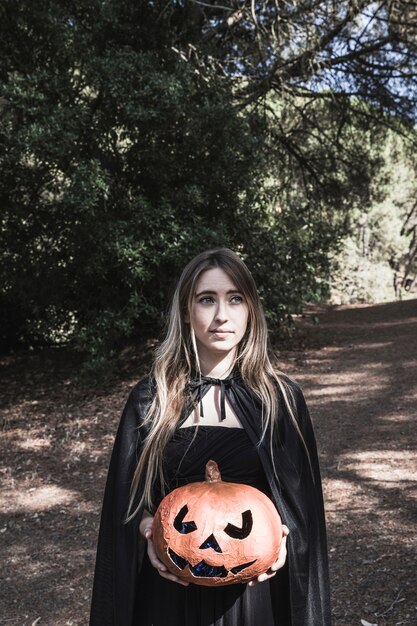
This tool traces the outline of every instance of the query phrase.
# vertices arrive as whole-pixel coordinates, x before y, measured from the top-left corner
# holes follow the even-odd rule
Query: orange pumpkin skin
[[[159,559],[166,565],[169,571],[184,581],[204,586],[217,586],[247,582],[267,571],[277,559],[282,539],[282,526],[280,516],[269,498],[257,489],[247,485],[223,482],[216,463],[210,460],[206,466],[206,481],[189,484],[174,490],[161,501],[154,518],[152,535],[154,546]]]

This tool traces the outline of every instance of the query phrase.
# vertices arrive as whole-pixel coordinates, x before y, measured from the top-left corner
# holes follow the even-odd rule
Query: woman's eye
[[[203,297],[199,299],[199,303],[205,304],[209,304],[213,303],[213,298],[211,297]]]
[[[216,301],[215,300],[212,296],[204,296],[199,298],[198,303],[203,304],[212,304]],[[230,297],[229,303],[234,304],[239,304],[243,302],[244,301],[242,296],[240,295],[235,295]]]

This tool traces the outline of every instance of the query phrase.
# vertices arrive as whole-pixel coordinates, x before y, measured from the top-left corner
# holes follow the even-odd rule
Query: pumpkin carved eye
[[[228,523],[224,530],[226,534],[233,538],[238,539],[246,539],[252,530],[253,522],[252,514],[250,510],[248,510],[242,513],[242,526],[238,527],[232,524]]]
[[[185,504],[180,510],[176,516],[173,523],[174,527],[179,533],[183,534],[187,534],[196,531],[197,527],[194,521],[184,522],[183,521],[188,512],[188,508]]]

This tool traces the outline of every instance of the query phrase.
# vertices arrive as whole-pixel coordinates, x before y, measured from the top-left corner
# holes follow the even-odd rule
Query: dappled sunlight
[[[345,380],[348,385],[350,381],[353,385],[357,381],[363,386],[364,381],[363,374],[372,370],[377,376],[381,372],[388,377],[390,368],[388,363],[380,361],[373,361],[356,362],[355,354],[342,354],[340,359],[337,363],[329,362],[324,361],[324,368],[322,361],[316,363],[315,367],[319,370],[325,371],[325,378],[322,382],[326,384]],[[356,365],[354,371],[352,371],[352,364]]]
[[[320,386],[316,385],[308,390],[308,398],[314,401],[319,400],[325,397],[330,399],[331,402],[336,402],[342,400],[352,402],[362,401],[370,399],[371,395],[384,391],[389,385],[389,370],[387,366],[379,365],[373,368],[377,370],[377,375],[373,377],[372,382],[367,382],[371,366],[365,365],[362,367],[358,367],[355,373],[348,369],[344,372],[337,372],[329,371],[324,373]]]
[[[326,517],[329,528],[339,534],[342,528],[345,538],[349,535],[363,535],[364,529],[368,527],[370,522],[373,530],[381,539],[385,536],[389,536],[397,526],[401,529],[401,533],[396,535],[397,545],[410,546],[415,544],[415,519],[407,514],[407,510],[417,495],[416,490],[417,484],[408,479],[405,486],[403,477],[406,470],[398,474],[394,484],[388,483],[383,480],[374,481],[371,471],[366,477],[345,466],[339,470],[343,477],[326,478],[323,482],[323,491],[325,503]],[[397,506],[392,507],[389,498],[391,492],[397,500]],[[379,473],[382,468],[377,466],[373,470]]]
[[[378,497],[370,494],[363,486],[354,481],[342,478],[329,478],[324,481],[323,489],[324,493],[327,513],[339,514],[344,510],[354,514],[361,515],[365,507],[371,506],[376,508],[378,505]]]
[[[341,400],[341,396],[349,396],[351,400],[352,389],[352,385],[347,384],[337,384],[335,382],[332,386],[328,386],[311,390],[309,390],[308,395],[309,398],[315,398],[329,397],[333,401]],[[363,384],[361,387],[364,391],[364,397],[368,397],[367,396],[369,392],[363,388]],[[358,398],[359,394],[354,397]]]
[[[403,331],[408,329],[415,330],[415,326],[417,322],[417,317],[408,317],[408,320],[392,321],[388,321],[372,322],[372,327],[377,329],[386,328]]]
[[[403,486],[404,482],[415,482],[417,487],[417,454],[412,451],[403,450],[399,451],[393,450],[373,450],[341,455],[340,462],[343,468],[354,472],[362,477],[385,485],[394,487]]]
[[[401,411],[403,410],[402,407],[398,407],[394,413],[386,414],[379,416],[378,419],[380,422],[384,422],[397,424],[402,423],[410,423],[414,424],[415,420],[415,417],[410,415],[405,412],[402,415]],[[388,427],[391,428],[391,425]]]
[[[341,371],[330,372],[326,373],[323,382],[327,386],[345,384],[347,389],[350,385],[350,391],[355,384],[360,388],[365,388],[364,379],[364,372],[368,371],[369,367],[368,364],[364,364],[362,367],[358,367],[357,371],[347,371],[345,372]],[[373,380],[372,388],[383,388],[388,382],[388,368],[383,367],[377,368],[386,371],[386,379],[380,378],[376,384]],[[377,373],[379,377],[382,373],[382,371]]]
[[[27,436],[24,440],[16,442],[19,447],[24,450],[28,450],[35,451],[51,447],[51,443],[50,439],[42,438],[38,438],[34,435],[30,436]]]
[[[386,349],[388,345],[389,345],[393,342],[390,341],[385,341],[381,342],[355,342],[355,350],[371,350]]]
[[[410,389],[409,393],[408,391],[407,394],[407,399],[410,400],[417,400],[417,387],[415,384],[414,389]],[[417,373],[417,361],[415,361],[415,365],[412,366],[415,372],[416,371]]]
[[[51,544],[42,545],[42,551],[43,559],[39,556],[33,560],[33,546],[29,544],[16,543],[11,546],[7,552],[7,558],[13,568],[18,568],[21,575],[30,579],[36,576],[38,577],[50,572],[57,566],[51,559],[52,555],[56,560],[56,548]]]
[[[91,436],[91,429],[92,419],[86,418],[82,420],[78,419],[73,422],[69,421],[58,429],[54,427],[45,428],[37,428],[33,426],[27,429],[19,427],[9,428],[2,433],[3,444],[8,446],[8,448],[35,454],[40,461],[44,452],[48,456],[51,451],[65,463],[79,462],[82,456],[88,456],[94,463],[103,456],[108,456],[108,450],[112,446],[114,439],[114,433],[110,433],[105,437],[104,441],[108,443],[108,448],[103,445],[103,439],[99,440]]]
[[[341,453],[331,475],[326,478],[323,485],[327,516],[330,529],[334,525],[336,533],[343,525],[345,534],[354,532],[356,528],[364,528],[371,524],[379,536],[392,533],[396,527],[401,528],[401,533],[396,535],[396,542],[406,546],[415,543],[415,519],[409,513],[417,497],[417,454],[410,450],[378,449],[380,450],[364,450]]]
[[[417,366],[417,355],[409,329],[395,340],[394,331],[380,331],[358,319],[356,327],[337,334],[338,325],[323,324],[327,340],[340,343],[293,354],[290,373],[284,355],[282,368],[301,384],[313,418],[321,464],[334,595],[339,612],[335,622],[338,626],[354,626],[366,612],[359,614],[354,607],[353,595],[360,597],[361,608],[376,606],[382,614],[400,591],[411,605],[416,537],[414,511],[417,493],[417,457],[412,451],[417,390],[414,379]],[[61,615],[70,605],[73,624],[86,623],[100,514],[100,506],[120,410],[135,379],[127,376],[122,386],[89,397],[84,394],[52,397],[51,389],[37,385],[25,389],[26,400],[12,395],[2,413],[4,428],[2,435],[3,456],[0,536],[2,541],[5,567],[4,594],[11,607],[7,617],[18,615],[14,607],[25,605],[27,615],[36,604],[36,611],[28,625],[41,616],[41,623],[61,624]],[[385,619],[371,617],[367,622],[381,626],[401,623],[405,626],[415,622],[394,617],[392,610]],[[28,598],[27,589],[53,590],[49,608],[43,599]],[[355,618],[340,618],[349,610]],[[391,594],[385,604],[385,593]]]
[[[67,505],[72,503],[79,499],[79,494],[77,491],[64,488],[57,485],[48,485],[26,489],[23,484],[20,488],[15,480],[14,488],[3,490],[0,494],[0,511],[7,513],[20,513],[40,511],[59,506]]]

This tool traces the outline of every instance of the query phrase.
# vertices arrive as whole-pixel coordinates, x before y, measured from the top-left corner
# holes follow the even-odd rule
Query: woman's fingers
[[[148,540],[152,538],[152,526],[150,525],[151,526],[146,526],[142,531],[143,536]]]
[[[151,564],[163,578],[175,582],[184,586],[188,586],[188,583],[181,580],[176,576],[170,573],[164,563],[158,558],[152,539],[152,518],[142,520],[141,524],[140,531],[147,541],[147,551],[149,560]]]
[[[286,545],[287,541],[287,537],[289,533],[289,530],[287,526],[283,526],[283,535],[279,553],[278,558],[274,564],[271,567],[272,573],[277,571],[284,566],[286,560],[287,554],[287,550]]]
[[[151,534],[152,533],[152,529],[153,517],[151,513],[145,509],[144,509],[141,520],[139,524],[139,531],[141,535],[147,538],[148,538],[149,533]]]
[[[150,535],[149,537],[145,537],[147,538],[147,550],[149,559],[153,567],[157,569],[161,572],[165,572],[167,569],[165,565],[160,561],[156,553],[154,545]]]
[[[286,560],[287,554],[286,544],[289,531],[288,527],[284,525],[282,528],[283,533],[280,548],[279,554],[277,559],[271,566],[268,571],[261,574],[255,579],[248,583],[249,586],[254,586],[259,583],[264,582],[269,579],[276,575],[277,571],[284,566]]]
[[[168,580],[170,580],[179,584],[183,586],[189,586],[188,582],[183,581],[174,575],[168,572],[169,571],[163,572],[159,570],[159,574],[164,578]]]
[[[264,582],[269,579],[276,575],[276,571],[271,571],[271,569],[268,570],[268,571],[261,574],[255,579],[249,582],[249,586],[254,586],[260,583]]]
[[[171,581],[176,582],[184,586],[188,586],[188,583],[183,581],[173,574],[168,571],[166,566],[159,559],[156,554],[155,548],[151,538],[148,538],[148,556],[151,563],[154,568],[158,570],[159,574],[164,578]]]
[[[269,579],[276,575],[276,571],[272,571],[270,568],[268,571],[261,574],[255,579],[251,580],[248,584],[250,586],[254,586],[260,583],[264,582]]]

